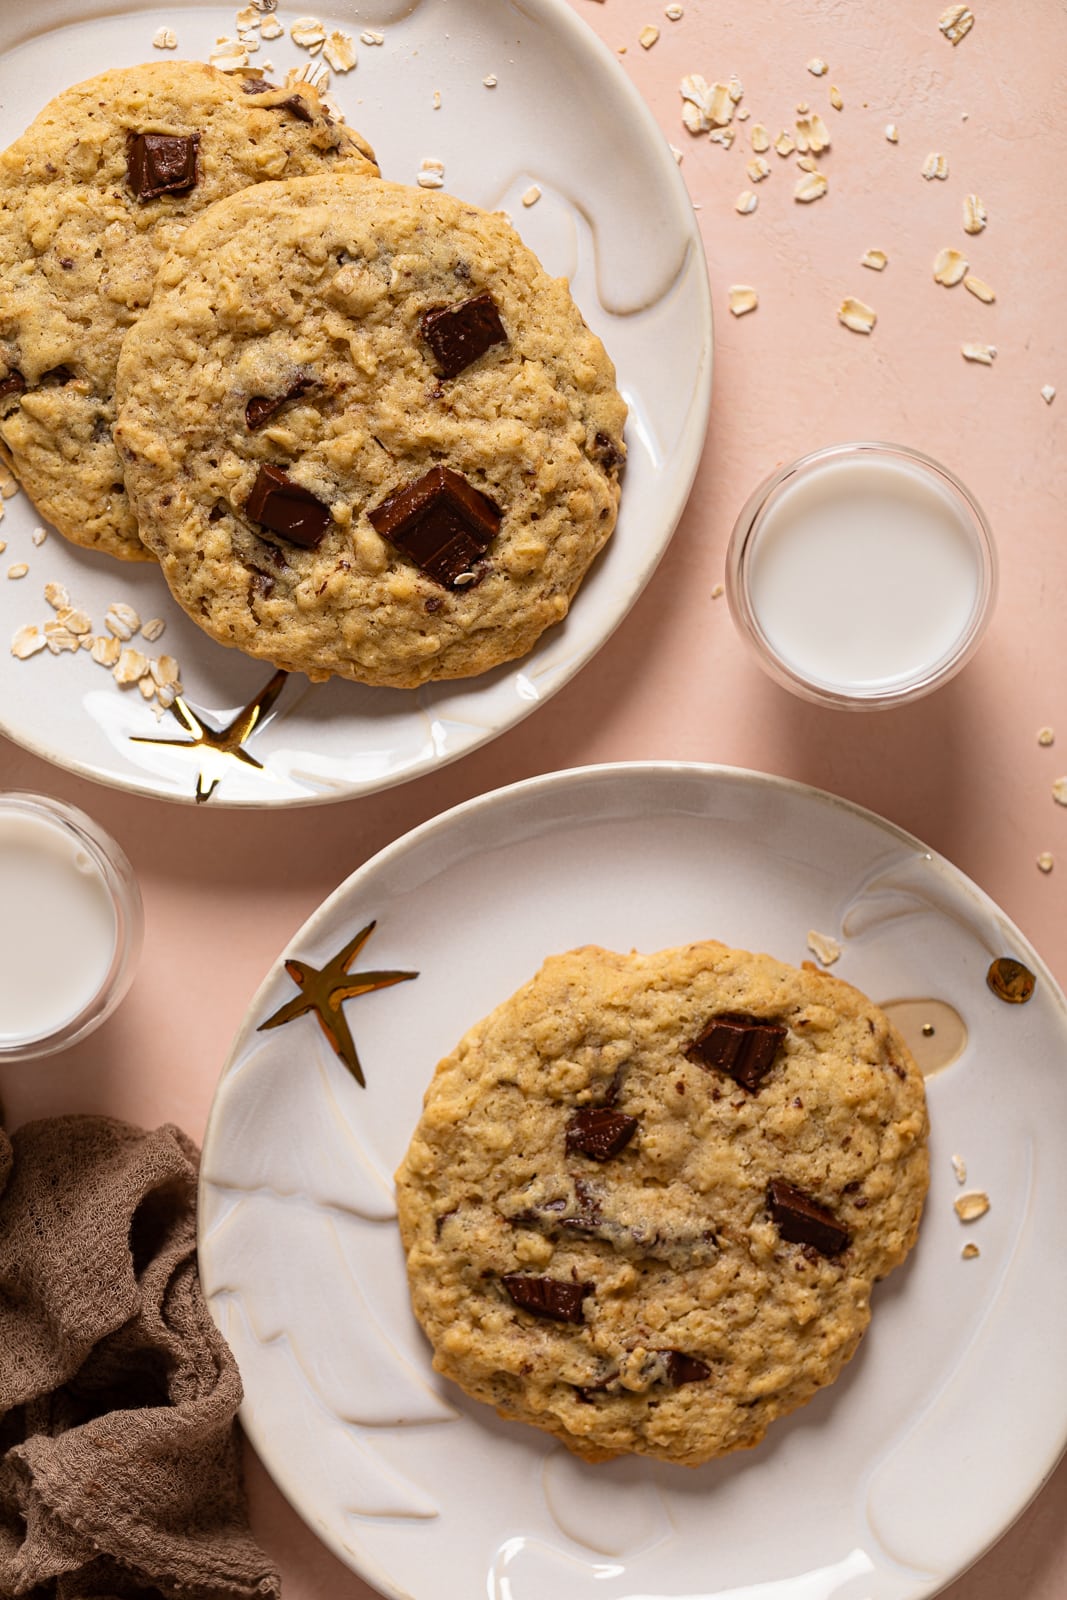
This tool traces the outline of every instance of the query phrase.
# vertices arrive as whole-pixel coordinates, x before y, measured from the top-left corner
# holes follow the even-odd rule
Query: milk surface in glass
[[[827,461],[778,490],[755,533],[749,556],[748,584],[751,607],[769,644],[798,675],[824,686],[854,692],[879,692],[910,681],[951,653],[972,620],[980,591],[980,557],[972,530],[946,488],[919,467],[901,459],[862,457]]]
[[[23,811],[0,811],[0,1047],[52,1034],[79,1014],[98,993],[110,969],[116,946],[117,926],[113,900],[100,869],[86,848],[61,825]]]

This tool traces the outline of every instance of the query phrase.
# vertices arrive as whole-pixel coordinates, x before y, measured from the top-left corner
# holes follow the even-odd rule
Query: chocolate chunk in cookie
[[[782,1179],[772,1179],[768,1188],[768,1205],[773,1219],[782,1237],[790,1242],[810,1246],[826,1257],[837,1256],[851,1244],[850,1231],[828,1210],[803,1191]]]
[[[300,376],[280,395],[272,397],[256,395],[250,398],[245,409],[246,424],[250,431],[258,431],[289,401],[301,396],[314,386],[314,380],[307,376]]]
[[[27,386],[22,374],[16,370],[12,370],[4,378],[0,379],[0,401],[13,396],[23,395]]]
[[[536,1275],[506,1274],[502,1280],[509,1296],[516,1306],[536,1316],[573,1324],[584,1323],[583,1299],[593,1291],[590,1283],[573,1283]]]
[[[265,464],[260,468],[245,506],[246,516],[294,544],[310,549],[318,547],[331,520],[330,508],[309,491],[289,478],[281,469]]]
[[[198,180],[198,154],[200,134],[176,135],[131,131],[127,136],[127,182],[136,199],[147,201],[167,192],[184,193],[193,188]]]
[[[698,1359],[676,1350],[668,1350],[665,1354],[665,1361],[668,1380],[673,1387],[679,1387],[689,1383],[706,1381],[711,1375],[710,1367]]]
[[[490,498],[474,488],[460,473],[439,465],[390,496],[367,514],[375,530],[442,586],[455,586],[484,554],[499,528],[503,512]]]
[[[689,1059],[704,1067],[717,1069],[727,1074],[749,1093],[755,1093],[771,1067],[787,1031],[784,1027],[751,1016],[728,1014],[713,1018],[686,1052]]]
[[[565,1143],[567,1152],[583,1154],[602,1163],[616,1155],[631,1141],[639,1125],[635,1117],[603,1107],[587,1107],[574,1112],[567,1125]]]
[[[419,320],[423,336],[433,353],[440,375],[449,378],[454,377],[471,365],[495,344],[509,342],[495,303],[490,293],[483,293],[458,303],[432,307],[422,313]]]

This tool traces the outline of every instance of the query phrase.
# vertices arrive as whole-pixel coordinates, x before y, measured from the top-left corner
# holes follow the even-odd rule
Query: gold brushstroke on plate
[[[221,766],[230,760],[262,770],[263,764],[242,748],[271,710],[289,675],[279,669],[256,696],[221,728],[217,729],[204,722],[202,713],[195,711],[182,696],[177,696],[171,708],[172,713],[191,737],[187,739],[170,739],[131,735],[131,742],[181,749],[195,749],[208,754],[211,764]],[[196,777],[195,798],[197,805],[208,801],[222,780],[222,770],[206,781],[202,760]]]
[[[374,930],[377,921],[372,921],[363,928],[321,969],[294,958],[284,960],[286,971],[302,992],[282,1006],[257,1028],[259,1032],[282,1025],[312,1011],[331,1046],[361,1087],[366,1087],[366,1081],[349,1027],[341,1008],[346,999],[383,989],[418,977],[419,973],[408,971],[376,971],[349,973],[348,968],[358,955]]]

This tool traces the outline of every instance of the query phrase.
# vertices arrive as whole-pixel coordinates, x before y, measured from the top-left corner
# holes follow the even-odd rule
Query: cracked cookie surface
[[[112,436],[115,376],[122,339],[149,302],[157,269],[193,218],[215,201],[256,183],[324,170],[377,174],[372,154],[360,137],[328,117],[312,87],[270,88],[255,73],[225,74],[203,63],[178,61],[112,70],[64,91],[44,108],[27,131],[0,158],[0,450],[39,509],[70,541],[126,559],[149,559],[127,499]],[[184,140],[193,140],[186,172],[171,170]],[[136,135],[146,134],[166,142],[146,154]]]
[[[692,1465],[760,1441],[770,1423],[803,1403],[840,1373],[869,1323],[871,1286],[905,1258],[915,1240],[928,1182],[926,1102],[922,1077],[889,1019],[857,990],[827,974],[705,942],[643,956],[587,947],[549,958],[535,978],[473,1028],[437,1069],[397,1181],[400,1225],[415,1312],[433,1347],[435,1368],[499,1412],[547,1430],[589,1461],[632,1452]],[[748,1040],[773,1032],[756,1072],[743,1069]]]
[[[608,355],[575,306],[564,279],[551,279],[505,220],[438,191],[340,178],[294,180],[226,200],[189,230],[160,274],[151,308],[126,340],[119,371],[120,419],[116,434],[145,543],[156,553],[175,598],[212,637],[286,669],[400,688],[477,674],[528,652],[545,628],[564,617],[581,580],[615,527],[626,412]]]

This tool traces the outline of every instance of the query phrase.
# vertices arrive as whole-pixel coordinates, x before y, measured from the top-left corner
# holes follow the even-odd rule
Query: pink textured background
[[[363,801],[281,815],[180,809],[121,795],[74,779],[0,740],[0,785],[51,792],[83,806],[122,841],[141,879],[149,922],[143,962],[131,996],[107,1026],[71,1054],[46,1064],[0,1069],[9,1123],[71,1110],[109,1112],[147,1126],[170,1119],[199,1136],[228,1042],[262,976],[299,925],[338,881],[389,840],[451,804],[526,775],[592,762],[639,758],[710,760],[779,773],[846,795],[913,831],[976,878],[1033,940],[1062,982],[1067,980],[1067,810],[1053,804],[1051,782],[1067,769],[1067,697],[1062,596],[1067,593],[1067,547],[1059,504],[1067,397],[1063,300],[1067,218],[1061,195],[1067,141],[1067,11],[1053,0],[974,0],[978,25],[956,50],[936,30],[942,0],[687,0],[682,21],[670,23],[659,0],[572,0],[646,97],[667,137],[684,151],[683,173],[699,210],[717,313],[716,401],[696,490],[669,553],[627,622],[575,682],[511,733],[440,774]],[[978,658],[949,687],[910,708],[866,717],[819,711],[773,686],[741,648],[723,599],[712,600],[734,515],[753,486],[777,462],[847,436],[914,443],[956,470],[985,505],[1001,549],[999,609]],[[1067,1467],[1063,1465],[1002,1543],[945,1593],[947,1600],[1062,1600],[1067,1591]],[[251,1460],[250,1485],[256,1530],[282,1566],[287,1600],[366,1600],[373,1592],[334,1560]],[[820,160],[831,192],[811,207],[792,202],[795,167],[774,155],[754,216],[735,215],[753,122],[778,133],[803,99],[824,113],[834,145]],[[731,151],[688,136],[680,121],[679,79],[692,71],[713,80],[739,74],[752,115]],[[994,307],[932,283],[931,261],[943,244],[955,244],[999,293]],[[840,328],[834,312],[845,293],[868,300],[880,318],[869,340]],[[961,198],[970,190],[985,199],[991,222],[977,240],[961,232]],[[727,313],[726,287],[739,281],[759,288],[760,310],[738,321]],[[989,371],[961,360],[962,340],[993,342],[1000,353]],[[948,155],[949,181],[924,183],[918,169],[931,149]],[[881,276],[858,265],[867,247],[885,249],[891,264]],[[636,35],[650,21],[662,29],[658,44],[643,52]],[[831,64],[822,80],[804,70],[816,54]],[[1046,723],[1062,736],[1047,750],[1035,738]],[[1043,849],[1058,858],[1050,877],[1034,866]],[[842,88],[845,110],[828,109],[829,83]],[[1038,392],[1045,382],[1063,389],[1050,407]],[[889,120],[901,129],[896,147],[883,138]],[[173,1009],[175,983],[188,1003]]]

